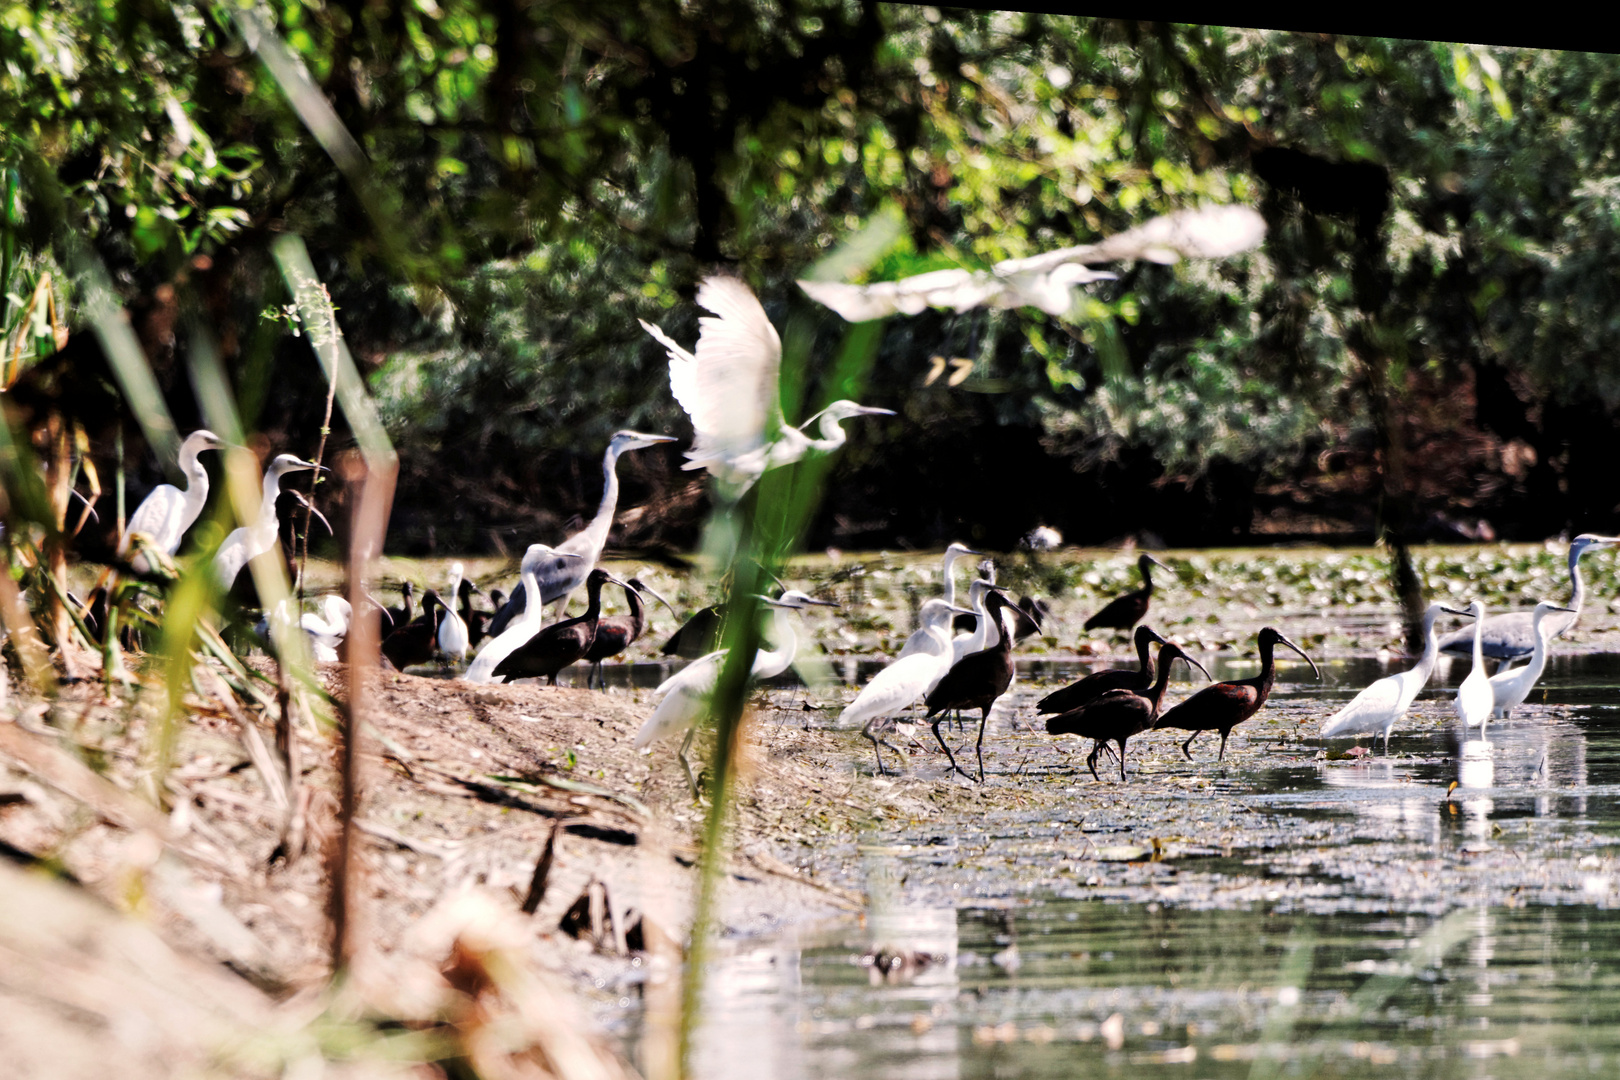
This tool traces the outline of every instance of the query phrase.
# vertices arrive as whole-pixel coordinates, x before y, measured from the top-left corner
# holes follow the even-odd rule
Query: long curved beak
[[[1213,677],[1202,664],[1173,643],[1167,643],[1166,648],[1175,650],[1170,659],[1171,663],[1176,659],[1182,659],[1189,665],[1196,668],[1205,675],[1206,680],[1213,682]]]
[[[669,602],[660,594],[650,586],[644,583],[638,583],[635,587],[638,593],[650,595],[665,607],[678,622],[680,620],[680,616]]]
[[[1307,661],[1319,681],[1321,677],[1319,669],[1303,650],[1293,643],[1279,634],[1278,637],[1279,643],[1286,645]]]

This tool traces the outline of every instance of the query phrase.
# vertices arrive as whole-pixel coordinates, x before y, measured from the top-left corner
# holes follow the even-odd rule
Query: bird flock
[[[640,579],[621,580],[598,566],[617,512],[621,455],[676,439],[624,429],[611,437],[603,456],[603,495],[595,518],[556,546],[534,542],[522,555],[519,586],[508,596],[492,591],[493,610],[477,610],[471,598],[484,592],[456,562],[443,591],[425,589],[418,612],[413,583],[404,582],[400,608],[383,608],[382,657],[397,669],[441,661],[473,684],[556,677],[572,663],[591,664],[587,685],[647,630],[646,596],[674,609]],[[894,411],[840,398],[794,427],[782,413],[779,384],[782,342],[753,291],[736,277],[713,275],[698,284],[699,338],[690,350],[650,321],[639,325],[667,353],[670,394],[689,416],[694,435],[683,468],[709,472],[723,511],[736,505],[766,472],[839,450],[852,419],[896,416]],[[905,757],[889,738],[903,714],[917,704],[953,774],[984,781],[984,743],[994,708],[1015,682],[1017,642],[1040,627],[1047,610],[1038,600],[1011,601],[987,559],[963,606],[957,602],[956,564],[981,552],[953,543],[943,555],[943,595],[921,604],[916,628],[894,661],[857,692],[839,715],[838,727],[859,730],[872,745],[879,774],[890,772],[882,751]],[[1131,259],[1218,258],[1255,248],[1264,237],[1264,221],[1249,208],[1228,206],[1171,214],[1096,243],[996,264],[987,270],[947,269],[887,283],[798,282],[805,294],[852,322],[940,307],[957,311],[1031,306],[1061,318],[1072,310],[1077,287],[1116,276],[1092,266]],[[1086,620],[1084,629],[1134,632],[1137,668],[1096,672],[1041,699],[1047,733],[1091,739],[1086,765],[1095,779],[1101,753],[1115,757],[1124,781],[1128,740],[1159,728],[1186,731],[1185,756],[1203,731],[1219,732],[1221,762],[1232,730],[1263,708],[1275,684],[1277,646],[1296,652],[1321,677],[1313,660],[1274,627],[1258,633],[1259,673],[1251,678],[1211,684],[1168,708],[1165,703],[1176,660],[1211,678],[1197,658],[1142,623],[1154,594],[1152,570],[1165,566],[1145,552],[1137,559],[1143,587],[1120,596]],[[1571,602],[1488,618],[1478,600],[1464,610],[1434,603],[1423,616],[1424,650],[1416,666],[1369,686],[1321,725],[1322,738],[1383,734],[1384,747],[1445,653],[1471,656],[1473,667],[1456,694],[1455,710],[1466,732],[1523,704],[1546,665],[1549,643],[1575,625],[1585,597],[1579,564],[1582,552],[1620,539],[1583,533],[1570,545]],[[656,706],[634,739],[637,749],[682,734],[678,758],[696,794],[697,784],[686,756],[728,654],[718,646],[725,607],[700,610],[663,649],[691,661],[655,689]],[[208,498],[208,476],[197,455],[227,445],[208,430],[186,438],[178,456],[188,487],[159,486],[137,509],[117,547],[125,568],[146,575],[158,553],[172,558]],[[278,545],[276,506],[284,477],[322,466],[282,453],[265,469],[258,515],[227,536],[210,563],[221,589],[231,589],[244,566]],[[770,624],[749,668],[754,680],[786,671],[798,648],[795,613],[832,603],[786,587],[776,596],[758,596]],[[353,613],[346,599],[327,595],[314,615],[285,604],[258,624],[262,635],[275,623],[303,629],[318,660],[338,659]],[[960,763],[940,727],[978,711],[973,772]],[[603,589],[622,591],[629,615],[602,618]],[[1446,614],[1467,618],[1471,625],[1438,637],[1435,623]],[[569,598],[584,586],[585,612],[565,618]]]

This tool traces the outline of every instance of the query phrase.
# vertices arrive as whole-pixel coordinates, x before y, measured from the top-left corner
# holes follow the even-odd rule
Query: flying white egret
[[[185,492],[167,483],[155,487],[140,504],[130,518],[117,550],[120,557],[128,554],[134,534],[139,533],[147,537],[152,545],[172,556],[176,553],[185,533],[195,522],[205,505],[210,487],[208,473],[197,458],[202,451],[226,448],[229,444],[209,430],[199,430],[188,435],[181,446],[178,459],[181,472],[188,478]],[[150,568],[145,555],[138,552],[128,562],[137,571],[145,574]]]
[[[1484,657],[1482,649],[1482,633],[1485,621],[1483,602],[1476,600],[1470,604],[1468,614],[1474,620],[1472,654],[1473,665],[1468,675],[1459,686],[1454,703],[1455,712],[1464,725],[1465,734],[1468,727],[1478,726],[1483,740],[1488,721],[1494,709],[1494,692],[1484,666]]]
[[[677,755],[696,797],[697,786],[686,755],[695,732],[695,723],[707,710],[729,649],[721,649],[700,658],[666,680],[653,692],[663,699],[637,732],[633,745],[638,751],[654,742],[684,731],[686,736]],[[815,599],[798,590],[786,590],[778,600],[759,595],[760,600],[772,608],[774,649],[760,648],[754,656],[750,676],[754,680],[769,678],[781,673],[791,664],[797,649],[797,633],[787,612],[813,606],[836,606],[835,602]]]
[[[451,604],[447,605],[439,626],[437,641],[439,650],[459,663],[464,659],[469,646],[469,632],[465,621],[453,606],[459,600],[464,570],[463,564],[457,560],[451,567],[447,596],[451,597]]]
[[[978,307],[1009,308],[1032,306],[1058,318],[1067,315],[1073,306],[1073,289],[1080,284],[1117,277],[1112,273],[1090,270],[1088,265],[1138,259],[1167,264],[1185,257],[1219,259],[1258,247],[1267,229],[1262,215],[1248,207],[1229,205],[1185,210],[1162,216],[1093,244],[1071,247],[1027,258],[1004,260],[985,272],[962,269],[939,270],[891,282],[860,285],[832,282],[798,281],[805,293],[851,322],[866,321],[897,313],[916,314],[929,306],[964,312]]]
[[[972,613],[943,599],[929,599],[920,608],[921,633],[929,635],[934,643],[932,647],[904,654],[873,677],[839,716],[839,727],[864,722],[862,735],[872,742],[877,755],[880,774],[886,774],[879,744],[901,753],[878,733],[892,716],[922,698],[940,682],[954,662],[950,646],[953,616],[958,613]]]
[[[941,638],[926,621],[920,618],[919,628],[910,635],[896,659],[901,659],[920,652],[938,652],[942,641],[944,651],[950,652],[950,626]],[[944,552],[942,572],[944,585],[943,599],[946,604],[954,607],[956,590],[953,567],[956,561],[965,556],[977,556],[982,554],[954,541]],[[968,609],[955,608],[968,614],[976,614]]]
[[[1552,613],[1570,612],[1571,609],[1544,601],[1538,603],[1531,614],[1535,643],[1530,662],[1526,666],[1500,671],[1490,678],[1494,704],[1494,717],[1507,718],[1512,709],[1522,704],[1543,673],[1547,662],[1552,620],[1548,616]]]
[[[213,564],[222,588],[230,590],[242,568],[258,555],[271,549],[277,543],[279,528],[276,507],[282,477],[289,473],[312,470],[329,471],[324,467],[301,459],[291,454],[281,454],[274,458],[264,474],[260,511],[255,522],[232,530],[216,554]]]
[[[542,627],[544,619],[541,589],[536,574],[542,566],[549,566],[560,554],[563,561],[583,561],[583,556],[572,553],[561,553],[545,544],[532,544],[526,551],[520,567],[522,590],[529,597],[526,607],[508,622],[504,629],[487,640],[463,677],[470,682],[481,683],[496,681],[493,673],[495,666],[518,648],[528,642]]]
[[[1323,722],[1319,735],[1323,739],[1352,735],[1371,734],[1375,740],[1381,730],[1386,754],[1391,730],[1404,716],[1429,679],[1438,660],[1438,643],[1434,624],[1441,613],[1466,616],[1467,612],[1457,611],[1438,602],[1428,605],[1422,620],[1424,648],[1417,664],[1411,669],[1379,679],[1368,686],[1334,715]]]
[[[559,601],[558,618],[570,593],[584,583],[599,559],[613,525],[620,488],[616,467],[619,456],[628,451],[677,440],[673,437],[640,433],[622,429],[612,437],[603,457],[604,490],[597,514],[585,528],[555,548],[556,555],[548,562],[537,565],[534,571],[544,605]],[[491,636],[499,635],[513,618],[525,610],[529,600],[526,589],[516,589],[485,630]]]
[[[1503,614],[1487,619],[1482,629],[1482,651],[1487,658],[1501,662],[1527,658],[1534,650],[1533,614],[1527,611]],[[1567,563],[1572,585],[1571,597],[1565,612],[1548,620],[1549,639],[1560,637],[1571,629],[1577,620],[1585,599],[1585,588],[1579,567],[1579,559],[1591,547],[1620,544],[1620,537],[1581,533],[1572,540],[1568,552]],[[1439,645],[1441,652],[1453,655],[1468,655],[1471,647],[1471,629],[1465,628],[1441,637]]]
[[[739,279],[712,275],[699,284],[697,304],[714,315],[700,318],[700,336],[694,352],[686,350],[656,326],[643,320],[640,325],[668,351],[671,393],[691,418],[696,437],[684,469],[707,468],[730,499],[740,497],[766,471],[795,462],[811,452],[830,453],[845,442],[841,421],[857,415],[894,415],[891,410],[868,407],[846,400],[837,400],[805,421],[804,428],[819,418],[820,439],[784,423],[779,396],[780,340],[754,293]],[[777,430],[775,441],[766,443],[767,426]]]

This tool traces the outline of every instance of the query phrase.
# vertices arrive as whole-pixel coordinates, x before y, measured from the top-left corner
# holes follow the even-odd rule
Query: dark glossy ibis
[[[663,604],[674,616],[674,611],[663,597],[637,577],[628,580],[624,589],[625,599],[629,610],[629,614],[599,619],[594,641],[583,658],[593,666],[587,678],[587,688],[591,688],[593,677],[599,687],[605,687],[602,671],[602,662],[623,652],[641,636],[646,626],[646,610],[641,594],[646,593]]]
[[[1109,689],[1078,708],[1049,717],[1046,728],[1050,734],[1070,734],[1093,740],[1093,747],[1085,760],[1093,776],[1097,780],[1096,758],[1109,741],[1117,742],[1121,781],[1126,780],[1125,759],[1127,738],[1153,728],[1170,678],[1170,669],[1176,659],[1182,659],[1209,677],[1207,670],[1177,645],[1165,641],[1159,650],[1157,677],[1151,686],[1140,689]],[[1152,664],[1144,663],[1146,670],[1153,671]]]
[[[1275,679],[1274,648],[1276,644],[1285,645],[1305,659],[1320,680],[1320,673],[1313,661],[1299,648],[1273,628],[1263,627],[1257,638],[1261,664],[1261,673],[1250,679],[1217,683],[1198,692],[1161,715],[1153,727],[1188,730],[1193,733],[1182,746],[1184,754],[1191,761],[1190,746],[1200,733],[1212,730],[1221,732],[1221,745],[1218,760],[1224,760],[1224,749],[1232,728],[1253,715],[1265,704]]]
[[[862,735],[872,742],[877,756],[880,774],[887,774],[881,756],[880,744],[901,753],[880,734],[891,716],[924,696],[940,682],[952,666],[950,635],[953,614],[964,610],[941,599],[929,599],[919,610],[920,631],[932,637],[932,647],[902,655],[874,676],[840,714],[837,726],[843,728],[864,722]]]
[[[968,776],[960,767],[938,731],[945,711],[976,709],[981,711],[980,728],[976,748],[979,770],[979,781],[983,782],[982,746],[988,715],[994,703],[1009,687],[1014,676],[1012,621],[1009,612],[1015,610],[1001,588],[992,586],[987,593],[986,606],[993,627],[999,630],[998,640],[991,647],[970,654],[957,661],[926,698],[927,717],[933,718],[932,730],[946,754],[953,770]]]
[[[410,666],[429,663],[435,655],[440,621],[446,607],[436,591],[429,589],[422,596],[422,615],[384,637],[381,646],[382,655],[398,670],[403,671]]]
[[[1118,597],[1088,619],[1084,625],[1085,630],[1090,631],[1097,628],[1116,629],[1129,631],[1146,615],[1153,590],[1150,567],[1154,566],[1165,567],[1150,555],[1143,553],[1136,562],[1144,582],[1143,587]]]
[[[1165,645],[1167,641],[1147,625],[1136,627],[1134,638],[1139,661],[1139,669],[1109,669],[1094,672],[1071,684],[1049,694],[1037,704],[1037,712],[1043,714],[1067,712],[1081,707],[1112,690],[1127,690],[1142,694],[1154,683],[1155,671],[1151,650],[1153,644]]]
[[[602,586],[611,583],[629,589],[624,583],[600,568],[596,568],[586,577],[587,609],[582,615],[544,627],[494,666],[491,673],[493,678],[504,678],[509,681],[521,678],[547,677],[553,687],[560,670],[584,658],[595,639],[600,618]]]
[[[526,550],[520,564],[520,578],[523,590],[529,595],[527,605],[498,633],[490,631],[493,636],[482,647],[463,677],[469,682],[480,683],[492,681],[494,667],[539,632],[543,624],[543,606],[537,572],[542,566],[547,565],[558,555],[555,550],[544,544],[532,544]]]
[[[397,630],[409,625],[415,618],[415,587],[413,582],[406,580],[401,584],[400,589],[403,599],[402,606],[384,609],[385,620],[382,632],[385,636],[391,632],[390,628]]]
[[[717,604],[699,610],[678,629],[665,643],[660,650],[663,655],[692,659],[696,659],[711,653],[718,647],[725,614],[725,604]]]
[[[487,594],[492,606],[492,611],[481,611],[471,608],[469,601],[468,610],[463,617],[467,619],[470,645],[476,646],[489,635],[487,629],[504,603],[507,595],[499,589],[493,589]]]

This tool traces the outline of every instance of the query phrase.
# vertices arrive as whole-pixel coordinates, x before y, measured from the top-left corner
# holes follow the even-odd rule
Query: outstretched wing
[[[729,446],[744,447],[757,443],[771,417],[780,423],[779,386],[781,342],[758,299],[744,283],[735,278],[716,276],[705,279],[697,292],[697,304],[714,314],[700,318],[700,333],[688,398],[681,400],[701,437]]]
[[[1033,306],[1059,317],[1069,311],[1074,286],[1115,277],[1110,273],[1085,269],[1087,265],[1138,259],[1170,264],[1182,258],[1215,258],[1229,256],[1257,247],[1267,231],[1262,216],[1245,206],[1221,206],[1181,211],[1155,219],[1094,244],[1071,247],[1026,258],[1003,260],[986,273],[959,269],[936,271],[895,281],[861,286],[843,283],[799,281],[800,287],[813,299],[854,323],[897,313],[914,315],[926,307],[951,308],[959,312],[982,306],[1002,308]]]

